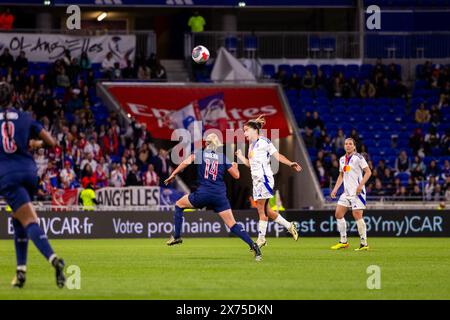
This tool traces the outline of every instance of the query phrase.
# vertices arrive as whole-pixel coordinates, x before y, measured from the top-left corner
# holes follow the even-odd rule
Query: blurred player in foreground
[[[242,226],[237,224],[235,220],[228,200],[226,194],[226,187],[224,181],[224,176],[227,170],[234,179],[239,179],[240,175],[236,162],[229,163],[222,151],[222,145],[217,135],[213,133],[207,136],[206,141],[206,148],[193,153],[180,164],[174,171],[169,178],[164,181],[166,185],[175,179],[175,176],[196,160],[201,159],[198,169],[198,176],[199,188],[193,193],[184,196],[176,202],[174,222],[175,226],[174,234],[166,244],[173,245],[182,243],[181,234],[183,219],[183,208],[197,208],[210,207],[221,217],[231,232],[239,237],[250,246],[250,249],[254,252],[256,261],[262,260],[262,256],[258,245],[254,243]]]
[[[268,243],[265,238],[268,222],[268,218],[285,227],[296,241],[298,238],[297,224],[286,220],[269,206],[269,200],[273,195],[274,180],[270,162],[272,156],[278,161],[290,167],[296,172],[300,172],[302,169],[298,163],[290,161],[284,156],[279,153],[271,141],[260,134],[260,130],[264,126],[266,122],[263,116],[259,116],[257,119],[248,121],[244,126],[244,134],[250,145],[248,155],[248,159],[242,154],[241,150],[237,150],[236,155],[247,167],[250,167],[253,184],[253,199],[255,200],[259,216],[259,233],[257,243],[260,248]]]
[[[364,157],[356,151],[355,141],[351,138],[345,139],[345,147],[346,155],[340,158],[340,173],[335,186],[331,194],[331,198],[335,199],[342,182],[344,182],[344,192],[340,197],[336,209],[335,216],[337,220],[337,226],[340,233],[340,242],[330,248],[336,250],[349,247],[347,239],[347,224],[344,217],[349,207],[351,208],[353,216],[356,222],[359,235],[360,235],[360,247],[354,250],[359,251],[369,250],[367,239],[366,225],[363,218],[363,211],[366,207],[366,196],[365,185],[371,175],[371,171]]]
[[[26,271],[28,244],[29,239],[33,242],[42,255],[46,258],[56,271],[56,285],[61,288],[65,286],[64,261],[57,257],[49,243],[46,235],[38,224],[38,217],[31,201],[37,189],[38,181],[37,168],[33,158],[28,151],[29,146],[36,148],[47,146],[51,147],[55,145],[55,141],[42,125],[32,119],[31,114],[19,111],[12,107],[13,89],[7,82],[0,82],[0,137],[1,141],[0,152],[0,194],[12,208],[12,222],[14,229],[14,240],[16,252],[17,264],[16,276],[13,280],[12,285],[20,288],[24,286],[26,279]],[[30,136],[37,137],[42,140],[30,140]]]

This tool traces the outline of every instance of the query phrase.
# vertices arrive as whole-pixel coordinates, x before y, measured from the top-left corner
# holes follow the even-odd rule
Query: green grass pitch
[[[351,248],[334,252],[328,248],[335,243],[336,238],[301,238],[296,242],[289,238],[269,238],[267,247],[263,248],[263,261],[255,262],[247,246],[235,238],[195,239],[186,238],[182,246],[166,247],[165,239],[111,240],[52,240],[54,248],[66,261],[66,265],[78,265],[81,271],[81,290],[58,289],[55,284],[53,270],[30,243],[29,261],[26,287],[22,289],[11,289],[10,284],[15,268],[13,241],[0,241],[0,299],[306,299],[450,299],[450,238],[370,238],[371,252],[354,252],[359,239],[350,239]],[[380,266],[381,289],[368,290],[367,285],[367,268],[370,264]]]

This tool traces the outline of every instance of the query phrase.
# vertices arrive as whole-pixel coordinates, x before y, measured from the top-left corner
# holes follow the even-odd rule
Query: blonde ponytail
[[[205,140],[207,145],[206,144],[206,149],[212,150],[215,151],[220,147],[223,145],[220,140],[216,133],[209,133]]]

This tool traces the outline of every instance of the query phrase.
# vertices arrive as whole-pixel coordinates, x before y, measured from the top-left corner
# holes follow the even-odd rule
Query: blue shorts
[[[37,190],[38,184],[38,178],[35,172],[25,171],[23,172],[12,172],[0,177],[0,196],[4,197],[6,202],[11,206],[13,212],[17,211],[21,206],[27,203],[31,202]]]
[[[226,195],[202,191],[198,190],[188,195],[188,198],[191,204],[196,208],[200,208],[207,207],[208,209],[212,209],[217,213],[227,210],[231,208],[229,201]]]

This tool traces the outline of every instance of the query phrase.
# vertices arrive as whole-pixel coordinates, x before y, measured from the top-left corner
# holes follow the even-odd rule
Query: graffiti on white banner
[[[20,51],[24,51],[29,61],[36,62],[51,62],[62,57],[66,49],[70,50],[72,57],[79,57],[82,52],[86,51],[92,63],[101,63],[105,58],[108,52],[112,52],[115,59],[119,62],[127,59],[134,60],[136,43],[136,39],[135,35],[126,35],[84,36],[78,36],[55,34],[37,34],[15,33],[0,33],[0,51],[7,47],[13,55],[18,55]]]

